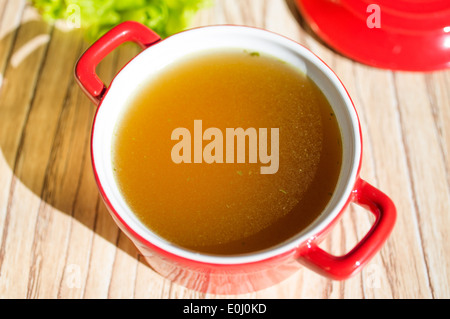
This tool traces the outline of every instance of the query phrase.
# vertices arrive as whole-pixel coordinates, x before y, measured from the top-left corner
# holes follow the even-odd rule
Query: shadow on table
[[[77,221],[133,257],[138,257],[137,250],[128,238],[116,226],[99,196],[92,171],[89,148],[91,127],[96,108],[83,93],[74,79],[73,70],[76,61],[88,46],[79,30],[65,32],[40,21],[28,21],[0,36],[0,144],[0,160],[7,163],[15,178],[5,178],[10,188],[8,202],[1,205],[6,208],[5,228],[8,227],[9,216],[20,203],[32,199],[26,188],[42,200],[38,207],[31,207],[38,210],[34,236],[44,241],[51,241],[49,233],[52,227],[66,227],[70,233],[69,250],[90,241],[73,231],[75,224],[53,224],[49,222],[58,211],[71,216]],[[109,83],[115,73],[132,57],[140,50],[134,44],[125,44],[108,56],[99,66],[97,71],[105,83]],[[2,178],[8,175],[8,170],[3,167],[1,171]]]
[[[29,197],[22,198],[17,186],[20,182],[47,205],[40,205],[35,230],[39,238],[46,238],[48,228],[58,226],[49,224],[48,220],[54,212],[51,207],[70,216],[77,221],[133,257],[138,257],[138,252],[129,239],[121,232],[113,221],[99,195],[93,175],[90,159],[90,132],[96,108],[84,94],[74,79],[73,69],[77,60],[88,46],[80,30],[65,32],[40,21],[29,21],[0,36],[0,152],[15,177],[9,181],[11,187],[9,195],[6,214],[10,213],[13,206]],[[123,65],[138,53],[139,49],[134,44],[124,44],[102,61],[97,70],[101,79],[108,83]],[[302,18],[293,0],[286,0],[287,5],[300,26],[311,36],[323,43],[312,31]],[[75,245],[77,233],[73,235],[68,245]],[[4,220],[9,221],[8,214]]]

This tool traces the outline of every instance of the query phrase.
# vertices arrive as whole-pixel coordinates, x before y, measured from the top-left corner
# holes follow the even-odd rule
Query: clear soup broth
[[[117,126],[113,143],[113,164],[116,180],[126,202],[142,223],[159,236],[176,245],[198,252],[217,255],[234,255],[258,251],[277,245],[302,231],[320,215],[329,201],[336,187],[342,160],[342,146],[340,130],[332,108],[324,95],[313,81],[291,65],[262,53],[236,49],[225,52],[212,51],[185,58],[163,69],[140,88],[124,112]]]

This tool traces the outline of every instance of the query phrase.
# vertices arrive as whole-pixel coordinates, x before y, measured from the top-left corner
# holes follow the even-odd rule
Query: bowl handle
[[[96,67],[107,55],[120,45],[129,41],[137,43],[143,49],[144,49],[160,41],[160,36],[144,25],[133,21],[126,21],[114,27],[89,47],[79,59],[75,67],[75,78],[83,90],[94,104],[98,105],[107,89],[105,85],[96,74]]]
[[[363,180],[359,179],[354,188],[351,200],[357,204],[367,209],[374,214],[376,219],[368,233],[363,238],[351,251],[342,256],[334,256],[322,250],[314,240],[310,241],[305,251],[300,254],[299,262],[319,273],[327,277],[337,280],[347,279],[361,270],[380,249],[392,231],[396,218],[396,209],[391,199],[379,190]]]

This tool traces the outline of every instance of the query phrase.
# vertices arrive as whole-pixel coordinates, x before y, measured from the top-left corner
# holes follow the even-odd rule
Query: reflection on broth
[[[130,103],[117,126],[113,147],[113,165],[117,182],[125,200],[136,215],[149,229],[174,244],[200,252],[215,254],[237,254],[257,251],[276,245],[300,232],[319,216],[331,197],[337,183],[342,159],[341,134],[331,106],[321,91],[307,76],[288,64],[265,54],[236,49],[225,52],[210,51],[183,59],[163,69],[142,87]],[[230,128],[243,130],[245,137],[226,134]],[[270,169],[270,173],[264,173],[263,168]]]

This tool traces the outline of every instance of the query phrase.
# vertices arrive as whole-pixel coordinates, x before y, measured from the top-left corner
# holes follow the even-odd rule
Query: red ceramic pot
[[[450,68],[450,5],[449,0],[295,0],[297,5],[304,19],[316,34],[331,47],[350,58],[362,63],[381,68],[394,70],[411,71],[432,71]]]
[[[192,29],[161,40],[159,36],[143,25],[133,22],[125,22],[112,29],[89,48],[80,58],[75,69],[76,79],[88,96],[98,107],[93,125],[91,143],[92,165],[99,190],[112,216],[121,229],[132,240],[154,270],[181,285],[204,292],[222,294],[238,294],[265,288],[287,278],[303,264],[328,277],[339,280],[348,278],[358,272],[380,249],[392,230],[396,216],[396,210],[391,200],[380,191],[359,178],[362,150],[360,126],[356,111],[346,90],[341,82],[329,67],[309,50],[295,42],[284,37],[261,29],[239,26],[212,26]],[[343,146],[343,162],[336,190],[329,203],[319,218],[306,229],[292,238],[272,248],[238,256],[221,256],[198,253],[183,249],[157,236],[138,220],[128,206],[120,193],[114,177],[111,158],[111,147],[114,128],[127,101],[135,94],[136,88],[152,74],[186,55],[209,49],[216,49],[237,47],[251,51],[263,52],[283,60],[302,70],[319,86],[331,103],[341,130]],[[336,257],[317,247],[342,215],[350,202],[354,202],[367,208],[375,217],[375,222],[366,236],[347,255]],[[103,83],[96,74],[95,67],[107,54],[126,41],[137,42],[144,50],[130,61],[116,76],[108,88]]]

